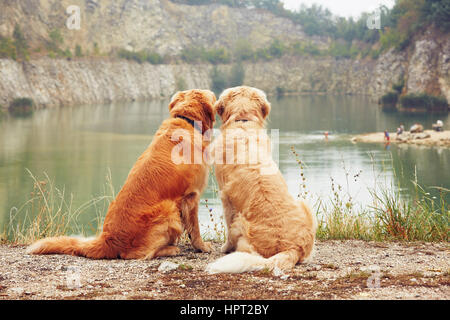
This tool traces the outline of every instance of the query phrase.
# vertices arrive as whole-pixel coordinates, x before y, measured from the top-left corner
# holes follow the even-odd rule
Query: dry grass
[[[450,206],[445,199],[449,190],[438,187],[440,198],[436,199],[415,181],[415,196],[410,199],[402,198],[394,185],[379,185],[373,190],[369,190],[373,199],[371,207],[358,207],[349,191],[349,180],[358,180],[360,173],[351,176],[343,165],[347,178],[347,187],[342,187],[331,178],[332,197],[328,200],[318,198],[313,206],[318,219],[317,238],[323,240],[346,240],[350,239],[372,241],[410,241],[449,242],[449,230]],[[0,243],[28,244],[45,237],[73,234],[83,235],[87,233],[91,234],[100,232],[107,209],[115,194],[111,179],[111,173],[107,175],[104,190],[105,195],[92,199],[77,208],[73,208],[73,195],[67,196],[65,190],[59,190],[46,174],[44,180],[39,180],[28,170],[34,184],[34,189],[29,200],[19,208],[11,208],[9,222],[0,236]],[[216,213],[210,206],[211,201],[218,201],[218,189],[214,180],[209,186],[215,198],[201,201],[209,212],[209,223],[202,225],[204,240],[224,242],[226,238],[226,230],[223,216]],[[300,182],[298,198],[305,198],[309,194],[304,171],[305,165],[300,159],[294,148],[291,148],[299,166]],[[95,213],[95,218],[87,225],[83,225],[78,222],[78,217],[88,210]],[[182,243],[189,243],[188,237],[184,235],[181,240]]]
[[[0,236],[0,243],[29,244],[35,241],[43,238],[71,234],[86,234],[86,228],[89,228],[90,233],[99,233],[103,224],[104,215],[114,195],[110,173],[106,178],[109,191],[112,195],[108,196],[106,195],[94,198],[83,204],[77,208],[73,207],[74,198],[73,194],[67,195],[64,189],[57,188],[48,175],[44,173],[44,180],[39,180],[27,169],[30,176],[34,183],[33,191],[31,193],[31,198],[18,208],[13,208],[10,210],[9,221]],[[86,226],[82,225],[78,222],[78,217],[88,210],[96,213],[95,219]]]

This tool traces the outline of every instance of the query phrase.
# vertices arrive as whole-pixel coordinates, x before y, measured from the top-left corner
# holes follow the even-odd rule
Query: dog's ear
[[[186,93],[182,91],[175,93],[171,100],[169,104],[169,111],[170,111],[174,108],[176,104],[184,98],[185,94]]]
[[[223,116],[225,105],[224,107],[223,99],[219,99],[215,104],[214,108],[219,116],[222,117],[222,114]]]
[[[259,90],[258,91],[258,95],[257,93],[256,98],[261,108],[261,112],[264,120],[265,119],[266,119],[269,114],[271,110],[271,105],[269,101],[267,99],[266,95],[263,91]]]
[[[265,101],[262,103],[261,110],[263,117],[263,119],[266,119],[269,114],[271,110],[271,106],[269,102],[267,101]]]

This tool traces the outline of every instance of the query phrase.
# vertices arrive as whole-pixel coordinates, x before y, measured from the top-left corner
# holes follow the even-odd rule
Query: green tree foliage
[[[162,64],[164,61],[163,57],[157,53],[148,50],[134,51],[130,51],[125,49],[121,49],[118,53],[118,57],[123,59],[135,61],[141,64],[145,62],[152,64]]]
[[[80,45],[76,45],[75,50],[75,56],[77,57],[81,57],[83,56],[83,52],[81,47]]]
[[[425,108],[429,110],[432,109],[439,109],[448,110],[448,103],[446,98],[441,96],[437,96],[429,95],[425,93],[418,93],[416,94],[408,94],[400,97],[400,103],[403,108]]]
[[[210,74],[211,82],[211,87],[213,91],[217,94],[218,94],[224,90],[227,86],[228,81],[227,80],[226,75],[222,72],[215,66],[212,70]]]
[[[445,32],[450,32],[450,0],[426,0],[423,6],[421,9],[422,19],[428,22],[434,24],[438,28]]]
[[[228,51],[224,48],[214,48],[208,50],[204,48],[199,46],[194,47],[186,48],[182,50],[181,55],[181,59],[188,63],[192,63],[207,62],[214,64],[225,64],[231,62],[231,57]]]
[[[228,87],[234,87],[243,85],[245,76],[245,70],[242,64],[243,63],[237,63],[232,66],[229,77],[228,82]]]
[[[0,37],[0,58],[10,58],[16,60],[17,55],[16,54],[16,48],[13,40],[9,38],[6,38]]]
[[[16,51],[16,56],[19,58],[27,60],[29,56],[29,55],[28,51],[29,47],[24,36],[20,27],[18,24],[16,24],[13,33],[13,40]]]
[[[239,86],[244,84],[245,73],[245,69],[241,63],[235,63],[232,67],[229,73],[220,71],[218,67],[216,66],[212,69],[210,74],[211,84],[211,88],[216,94],[220,94],[225,88]]]
[[[58,29],[52,29],[51,31],[50,29],[48,36],[49,36],[49,40],[47,43],[47,49],[51,58],[60,57],[64,57],[66,53],[65,51],[60,48],[64,44],[64,40],[60,30]]]
[[[238,61],[254,60],[255,54],[250,41],[246,39],[238,39],[234,47],[233,54],[233,58]]]
[[[391,91],[387,93],[380,98],[380,103],[383,105],[394,105],[397,103],[399,95],[398,92]]]

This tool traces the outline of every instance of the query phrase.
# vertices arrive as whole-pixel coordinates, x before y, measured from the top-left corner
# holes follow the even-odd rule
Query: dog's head
[[[253,121],[258,122],[262,127],[265,120],[269,114],[271,109],[271,105],[267,99],[266,95],[262,90],[255,88],[244,86],[231,88],[224,91],[216,103],[215,107],[224,124],[224,125],[241,120]]]
[[[173,96],[169,105],[169,110],[172,117],[183,116],[195,121],[202,122],[202,129],[203,133],[213,128],[215,120],[215,110],[214,105],[216,101],[216,96],[212,91],[195,89],[196,90],[191,90],[178,92]]]

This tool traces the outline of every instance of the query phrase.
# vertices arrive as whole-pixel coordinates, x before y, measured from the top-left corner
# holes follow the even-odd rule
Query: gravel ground
[[[202,300],[221,299],[429,299],[446,299],[450,298],[449,243],[381,243],[357,241],[318,241],[315,256],[310,263],[298,265],[291,271],[284,273],[261,271],[256,273],[232,275],[228,274],[210,275],[203,271],[206,265],[220,256],[219,250],[220,244],[214,244],[215,251],[211,254],[195,253],[190,246],[181,245],[182,253],[177,257],[144,261],[102,260],[90,260],[78,257],[53,255],[47,256],[31,256],[25,254],[25,247],[4,245],[0,246],[0,299],[176,299],[198,299]],[[158,270],[161,265],[169,262],[177,264],[176,269],[164,272]]]

